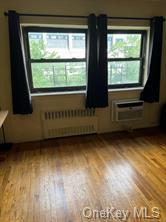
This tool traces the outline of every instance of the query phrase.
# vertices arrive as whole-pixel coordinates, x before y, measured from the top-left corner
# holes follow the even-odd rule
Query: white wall
[[[10,72],[10,57],[9,53],[8,30],[7,18],[3,14],[5,10],[14,9],[19,12],[40,13],[85,15],[87,15],[93,12],[97,14],[101,13],[105,13],[110,16],[149,17],[160,15],[166,16],[166,12],[164,9],[166,5],[165,1],[155,0],[157,1],[149,0],[142,0],[138,1],[130,0],[103,0],[105,1],[97,0],[83,0],[85,1],[77,0],[69,0],[71,1],[64,0],[58,1],[46,0],[48,1],[40,0],[31,0],[27,1],[23,0],[8,0],[4,1],[0,1],[0,27],[1,29],[0,42],[0,106],[4,109],[9,109],[10,114],[5,124],[5,129],[8,142],[9,141],[16,142],[36,140],[42,139],[42,130],[40,118],[40,111],[45,108],[52,109],[52,108],[59,109],[75,107],[84,107],[85,99],[85,94],[79,94],[40,96],[35,96],[32,98],[34,110],[33,115],[12,115],[12,110]],[[166,45],[165,30],[164,32],[163,55],[162,64],[161,89],[160,104],[145,104],[145,118],[141,121],[137,121],[133,123],[134,128],[147,127],[158,125],[159,119],[160,107],[166,100],[166,92],[165,88],[166,82],[166,72],[165,68],[166,62],[166,58],[165,49]],[[99,133],[123,129],[124,126],[111,122],[110,115],[110,107],[103,109],[97,109],[97,114],[99,118]],[[140,91],[136,90],[125,91],[109,92],[109,101],[116,99],[139,98]],[[43,21],[43,18],[36,20],[34,18],[30,19],[24,18],[21,22],[50,23],[66,23],[66,20],[55,20]]]

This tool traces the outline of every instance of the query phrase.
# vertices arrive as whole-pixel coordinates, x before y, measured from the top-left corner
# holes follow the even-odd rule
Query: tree
[[[138,61],[118,61],[114,62],[110,62],[109,65],[109,82],[112,84],[131,83],[133,83],[138,82],[140,62]],[[112,58],[139,58],[140,54],[141,39],[141,35],[139,34],[128,34],[127,33],[126,38],[121,39],[121,41],[117,41],[111,45],[108,55]]]
[[[86,70],[84,62],[71,63],[69,62],[66,62],[62,63],[32,63],[32,72],[33,84],[35,88],[57,87],[70,86],[76,86],[85,85],[85,77],[86,79],[85,70]],[[57,52],[53,51],[53,52],[47,49],[47,46],[42,39],[38,40],[30,39],[30,46],[31,58],[34,59],[51,59],[60,58],[60,57]]]

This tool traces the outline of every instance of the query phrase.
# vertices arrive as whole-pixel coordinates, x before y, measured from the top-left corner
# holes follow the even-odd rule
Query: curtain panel
[[[150,33],[150,45],[149,50],[148,69],[148,78],[144,88],[142,92],[141,93],[140,99],[146,102],[152,103],[155,102],[159,102],[160,92],[160,86],[161,66],[162,49],[163,29],[163,17],[155,17],[151,20]]]
[[[27,74],[26,64],[24,58],[23,44],[22,42],[20,24],[19,15],[14,11],[9,11],[8,14],[9,37],[10,47],[10,54],[11,74],[12,95],[13,109],[13,113],[16,114],[31,114],[32,112],[32,106],[30,92],[28,83]]]
[[[91,14],[88,18],[88,23],[87,44],[87,85],[86,106],[87,108],[91,108],[104,107],[108,106],[108,77],[107,64],[107,16],[105,15],[101,15],[97,17],[93,14]]]

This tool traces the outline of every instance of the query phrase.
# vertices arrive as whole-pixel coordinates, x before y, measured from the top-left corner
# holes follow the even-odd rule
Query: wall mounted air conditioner
[[[143,118],[143,110],[144,102],[140,100],[122,100],[120,101],[112,101],[112,120],[115,121],[125,121],[134,120],[138,120]]]

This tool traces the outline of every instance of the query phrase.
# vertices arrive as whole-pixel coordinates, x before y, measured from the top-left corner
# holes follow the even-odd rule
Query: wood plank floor
[[[141,221],[159,221],[166,222],[166,134],[158,133],[130,133],[97,135],[93,135],[58,139],[38,142],[19,144],[15,144],[9,154],[5,162],[0,162],[0,222],[69,222],[92,221],[128,221],[132,222]],[[108,214],[109,220],[101,210],[109,209],[110,207],[112,213]],[[136,210],[142,212],[142,215],[135,214]],[[157,218],[158,208],[160,212],[159,218]],[[126,220],[124,215],[125,211],[128,216]],[[156,218],[146,218],[152,216]]]

